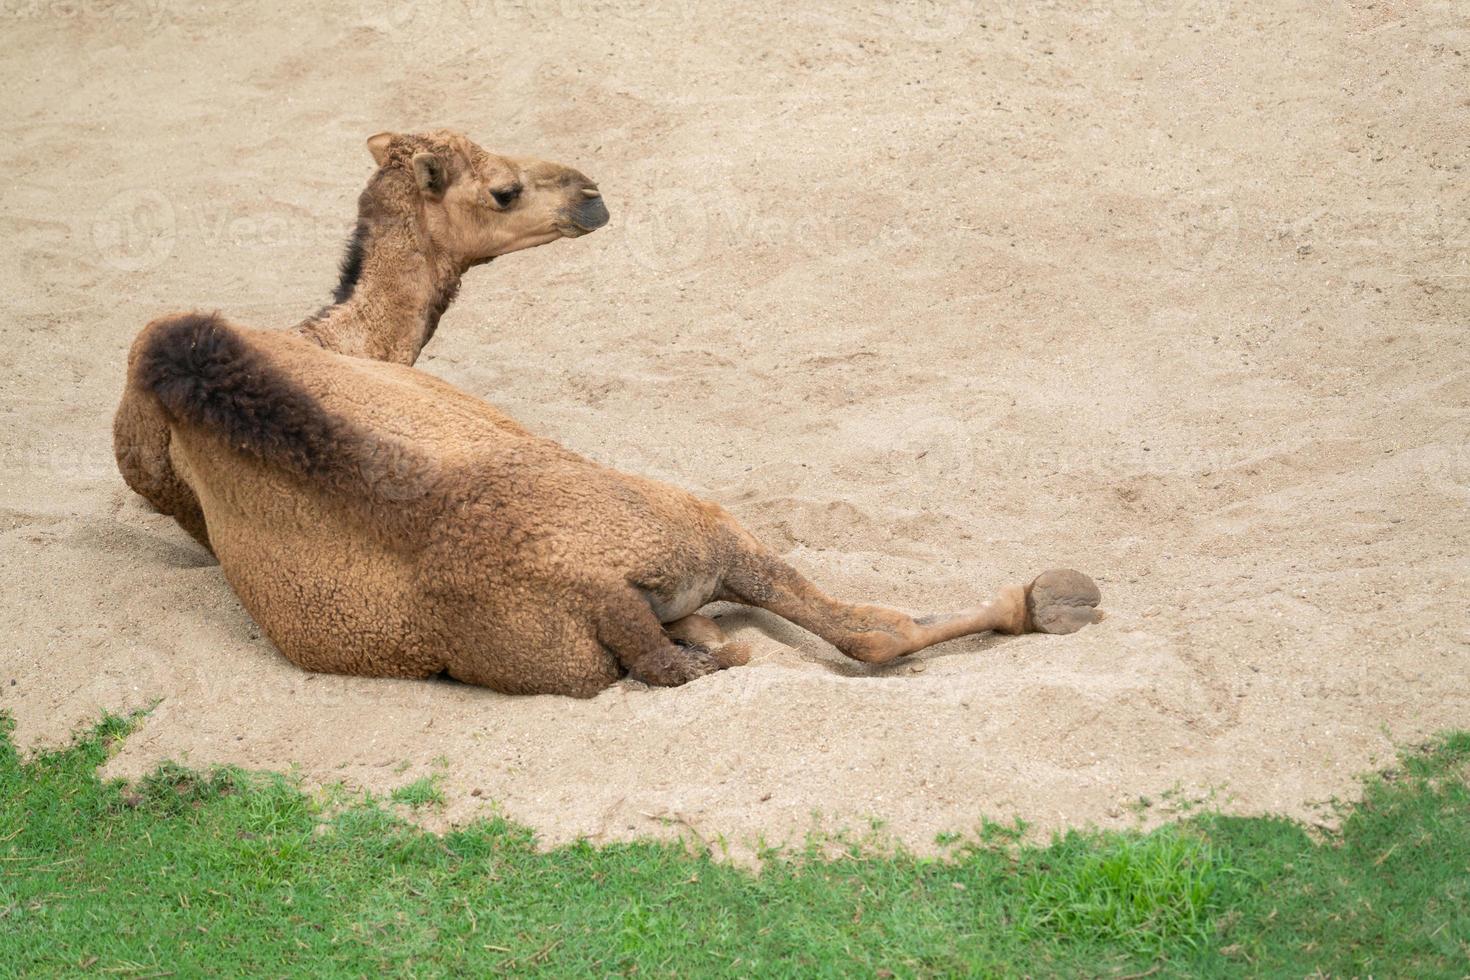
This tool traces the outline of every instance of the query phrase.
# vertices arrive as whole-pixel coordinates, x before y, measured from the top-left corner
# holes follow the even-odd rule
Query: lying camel
[[[326,350],[312,331],[258,331],[231,324],[217,315],[186,314],[153,321],[140,335],[130,357],[127,397],[144,402],[167,422],[170,471],[194,499],[226,578],[267,635],[293,662],[310,671],[420,678],[441,674],[507,692],[592,696],[624,674],[653,685],[677,685],[746,660],[749,653],[696,611],[715,600],[759,606],[814,632],[859,662],[883,663],[942,641],[982,631],[1069,633],[1095,620],[1099,592],[1079,571],[1052,571],[966,611],[917,618],[894,609],[847,603],[828,597],[750,535],[722,508],[667,485],[604,468],[528,431],[491,406],[405,365]],[[390,144],[381,170],[430,199],[477,199],[480,177],[464,166],[420,167],[415,156]]]
[[[608,221],[607,209],[595,184],[576,170],[541,160],[510,158],[489,153],[460,133],[444,130],[421,134],[378,133],[366,142],[378,168],[359,198],[357,220],[331,304],[292,330],[329,351],[411,365],[433,335],[444,312],[454,300],[465,272],[498,256],[589,233]],[[190,485],[179,477],[170,459],[170,426],[154,401],[128,385],[114,420],[114,450],[124,480],[161,512],[173,516],[201,545],[211,547],[205,519]]]

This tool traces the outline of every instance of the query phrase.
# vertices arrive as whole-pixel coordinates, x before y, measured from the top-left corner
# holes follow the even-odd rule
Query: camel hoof
[[[730,666],[724,663],[708,647],[675,638],[668,647],[657,654],[645,657],[628,672],[630,676],[651,686],[666,687],[677,687]]]
[[[712,653],[722,669],[747,665],[751,659],[752,649],[748,643],[736,641],[737,642],[727,642],[720,646],[713,649]]]
[[[1048,570],[1035,579],[1027,589],[1027,614],[1033,631],[1054,634],[1069,634],[1101,619],[1101,613],[1096,608],[1101,600],[1100,590],[1089,576],[1072,569]]]

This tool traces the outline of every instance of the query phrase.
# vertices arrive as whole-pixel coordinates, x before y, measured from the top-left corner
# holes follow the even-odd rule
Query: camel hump
[[[246,332],[233,326],[217,314],[188,313],[154,321],[140,340],[135,367],[136,383],[153,394],[172,421],[216,435],[233,450],[289,472],[323,490],[371,503],[401,505],[434,494],[440,482],[437,467],[404,441],[372,431],[326,410],[316,398],[251,342]]]

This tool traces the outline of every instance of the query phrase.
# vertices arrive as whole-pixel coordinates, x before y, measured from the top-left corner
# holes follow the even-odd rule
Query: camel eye
[[[503,209],[510,207],[518,198],[522,191],[522,186],[518,184],[510,187],[492,191],[491,193],[497,207]]]

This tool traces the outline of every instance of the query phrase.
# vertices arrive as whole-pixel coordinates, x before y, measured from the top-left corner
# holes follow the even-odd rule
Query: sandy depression
[[[554,841],[690,832],[742,845],[882,819],[896,839],[928,849],[936,833],[1019,816],[1041,826],[1132,823],[1138,799],[1210,797],[1226,810],[1312,816],[1405,744],[1470,720],[1470,357],[1466,346],[1470,270],[1470,27],[1458,3],[1214,3],[888,5],[676,2],[644,10],[602,0],[357,2],[333,10],[102,1],[6,5],[0,76],[3,235],[0,700],[23,747],[57,744],[107,710],[157,705],[108,770],[131,777],[165,759],[279,769],[380,791],[438,772],[452,823],[500,809]],[[929,611],[961,606],[1048,567],[1074,565],[1099,579],[1109,619],[1072,637],[968,638],[874,671],[768,615],[730,608],[722,621],[758,649],[753,664],[668,691],[619,684],[592,701],[509,697],[460,685],[308,676],[274,651],[243,612],[210,557],[125,488],[112,466],[109,429],[131,337],[155,314],[197,306],[257,325],[291,325],[324,303],[371,161],[362,143],[374,131],[458,127],[489,148],[566,161],[600,182],[614,221],[594,236],[507,257],[473,273],[419,364],[595,459],[712,496],[834,594]]]

